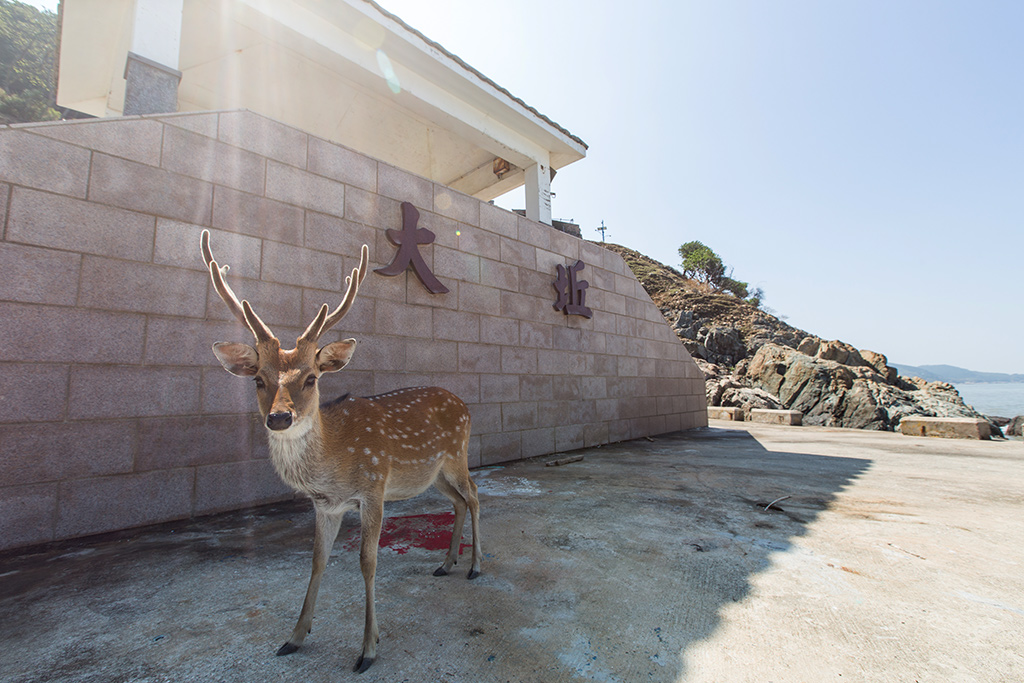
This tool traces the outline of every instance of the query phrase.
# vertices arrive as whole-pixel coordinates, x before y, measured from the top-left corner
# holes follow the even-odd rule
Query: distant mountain
[[[891,362],[890,366],[895,367],[900,375],[906,377],[916,376],[927,381],[941,381],[953,384],[962,383],[1024,382],[1024,375],[1020,374],[993,373],[979,372],[948,365],[933,365],[913,366]]]

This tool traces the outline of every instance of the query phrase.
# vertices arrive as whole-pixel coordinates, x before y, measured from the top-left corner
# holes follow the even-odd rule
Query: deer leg
[[[379,634],[375,613],[375,596],[374,589],[377,553],[383,517],[383,496],[379,500],[365,501],[360,505],[361,523],[361,535],[360,564],[365,584],[366,598],[364,635],[361,653],[352,670],[358,673],[364,673],[373,663],[376,656],[376,647],[379,640]]]
[[[343,513],[329,514],[317,508],[316,517],[312,569],[310,580],[299,619],[288,641],[280,647],[276,654],[280,656],[291,654],[298,649],[311,629],[311,625],[321,579],[327,564],[331,549],[340,529]]]
[[[465,489],[464,493],[470,513],[472,536],[473,536],[472,549],[472,564],[470,569],[466,578],[473,579],[480,575],[481,569],[482,553],[479,528],[479,504],[476,484],[469,476],[468,470],[465,471]]]
[[[467,464],[468,456],[469,430],[467,425],[460,447],[461,458],[457,461],[462,464],[455,473],[455,479],[451,482],[465,501],[468,507],[471,520],[472,542],[472,565],[467,575],[467,579],[474,579],[480,575],[481,571],[482,553],[479,526],[479,504],[477,486],[470,476]]]
[[[435,487],[452,501],[455,513],[453,530],[449,550],[442,566],[434,570],[434,576],[446,576],[457,562],[467,509],[467,503],[462,495],[445,477],[442,472],[435,481]]]

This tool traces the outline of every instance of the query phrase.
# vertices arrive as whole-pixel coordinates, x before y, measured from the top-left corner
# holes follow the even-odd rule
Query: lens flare
[[[383,50],[379,49],[376,52],[378,65],[391,91],[395,94],[401,93],[401,87],[397,76],[391,63],[389,58]]]

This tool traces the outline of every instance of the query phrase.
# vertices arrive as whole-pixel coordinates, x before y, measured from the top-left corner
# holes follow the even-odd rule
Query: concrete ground
[[[838,681],[1024,681],[1024,446],[1019,442],[970,442],[835,429],[712,422],[711,428],[581,451],[584,461],[545,468],[547,458],[474,472],[481,492],[484,575],[469,582],[462,572],[437,579],[430,574],[443,558],[449,504],[438,493],[391,505],[376,581],[381,638],[377,662],[362,676],[351,673],[362,636],[362,597],[355,517],[346,519],[322,587],[313,632],[297,654],[274,657],[298,616],[311,558],[312,514],[308,503],[282,505],[0,556],[0,679],[7,681],[513,681],[747,681],[763,683]]]

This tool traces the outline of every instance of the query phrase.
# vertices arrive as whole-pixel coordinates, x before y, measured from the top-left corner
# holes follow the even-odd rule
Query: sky
[[[738,279],[765,290],[764,304],[796,328],[886,354],[891,362],[913,365],[948,364],[986,372],[1024,373],[1024,313],[1020,305],[1024,265],[1024,4],[1016,0],[692,0],[613,2],[602,0],[377,0],[387,9],[583,140],[590,146],[586,158],[560,170],[552,184],[554,217],[579,223],[585,238],[599,240],[602,220],[609,239],[676,266],[680,244],[698,239],[716,251]],[[522,189],[496,201],[507,208],[524,207]],[[55,9],[57,0],[33,3]]]

